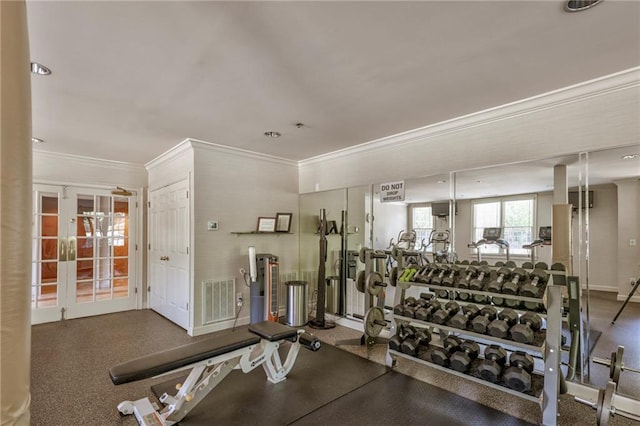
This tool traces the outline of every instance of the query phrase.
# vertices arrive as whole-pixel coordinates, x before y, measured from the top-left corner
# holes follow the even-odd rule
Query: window
[[[481,240],[484,227],[502,227],[502,238],[509,243],[511,255],[528,255],[530,251],[521,247],[526,244],[530,244],[534,239],[534,219],[535,197],[531,196],[524,197],[514,197],[486,200],[479,200],[474,202],[473,215],[473,241]],[[506,254],[496,245],[488,245],[482,248],[482,253]]]
[[[433,219],[431,207],[422,205],[412,205],[410,209],[411,213],[411,229],[416,232],[416,249],[422,248],[422,242],[427,245],[430,234],[433,229]]]

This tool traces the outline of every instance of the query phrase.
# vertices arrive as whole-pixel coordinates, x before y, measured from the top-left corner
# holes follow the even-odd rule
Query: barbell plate
[[[597,410],[597,424],[600,426],[608,426],[611,415],[612,408],[613,410],[612,401],[616,385],[613,381],[609,381],[604,391],[601,390],[599,394],[599,400]]]
[[[365,263],[366,261],[366,252],[367,248],[366,247],[362,247],[359,252],[359,259],[361,263]]]
[[[624,347],[619,345],[616,352],[612,354],[611,361],[611,365],[610,376],[613,382],[617,385],[619,382],[621,372],[623,367],[622,365],[623,361]]]
[[[364,293],[365,291],[365,272],[366,271],[363,270],[359,271],[356,280],[356,288],[359,292]]]
[[[395,287],[397,285],[398,281],[398,268],[399,267],[395,266],[391,269],[390,276],[390,282],[391,286]]]
[[[370,337],[375,337],[379,335],[384,327],[380,324],[376,324],[376,321],[384,322],[384,312],[379,306],[375,306],[370,308],[365,315],[364,324],[364,330],[366,335]]]
[[[376,284],[383,282],[383,278],[381,274],[377,272],[371,272],[366,279],[366,289],[367,293],[372,294],[370,295],[376,296],[380,293],[383,287]]]
[[[397,246],[394,245],[391,250],[391,256],[394,260],[399,261],[400,254],[398,249]]]

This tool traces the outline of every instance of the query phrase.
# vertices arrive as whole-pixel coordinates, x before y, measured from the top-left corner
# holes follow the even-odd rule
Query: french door
[[[34,195],[32,229],[32,269],[31,300],[33,324],[102,314],[133,309],[136,305],[134,253],[135,249],[136,205],[134,196],[113,195],[110,191],[91,188],[34,185]]]

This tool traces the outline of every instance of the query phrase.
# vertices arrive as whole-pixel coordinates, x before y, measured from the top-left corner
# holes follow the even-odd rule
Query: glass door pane
[[[34,218],[35,231],[33,235],[33,261],[32,296],[31,300],[32,308],[58,306],[58,226],[59,216],[58,193],[39,193],[36,203],[36,211]]]
[[[76,268],[77,277],[75,302],[80,303],[109,300],[129,297],[129,198],[108,195],[78,194],[77,199],[77,226],[78,256]]]

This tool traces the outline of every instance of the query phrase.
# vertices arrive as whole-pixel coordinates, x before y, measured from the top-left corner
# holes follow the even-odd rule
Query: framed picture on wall
[[[258,219],[257,228],[257,232],[275,232],[276,224],[276,218],[272,217],[259,217]]]
[[[276,227],[275,231],[278,232],[286,232],[286,233],[290,232],[291,227],[292,213],[276,213]]]

